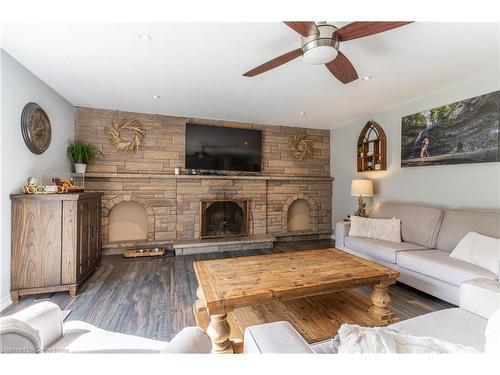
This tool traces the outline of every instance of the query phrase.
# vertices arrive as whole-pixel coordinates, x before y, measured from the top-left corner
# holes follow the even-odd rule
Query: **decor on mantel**
[[[133,151],[137,150],[141,146],[142,142],[145,132],[140,123],[136,120],[125,119],[118,122],[114,122],[108,130],[108,135],[110,141],[117,150],[122,151]],[[123,139],[121,133],[123,131],[130,131],[134,134],[131,139]]]
[[[304,133],[300,133],[293,136],[288,141],[289,145],[289,149],[292,155],[298,160],[303,160],[307,159],[312,158],[313,154],[313,141],[308,135]]]
[[[355,216],[363,217],[367,217],[366,208],[366,204],[363,199],[363,197],[370,197],[374,195],[373,190],[373,181],[364,179],[366,180],[353,180],[351,187],[351,196],[355,196],[358,197],[358,209],[355,213]]]
[[[368,121],[363,128],[359,136],[357,146],[357,171],[361,172],[379,170],[387,170],[387,139],[384,131],[380,125],[373,121]]]
[[[40,185],[37,178],[33,176],[29,176],[27,180],[27,185],[22,186],[22,190],[24,194],[44,194],[63,193],[67,193],[68,190],[58,186],[50,185],[46,186]]]
[[[45,111],[36,103],[30,102],[24,106],[21,116],[21,128],[24,141],[30,151],[35,154],[41,154],[50,147],[51,139],[51,126],[50,121]]]
[[[83,174],[86,170],[87,164],[92,163],[96,157],[96,153],[101,153],[101,151],[92,145],[78,142],[76,141],[68,140],[67,155],[68,159],[74,164],[75,172]]]
[[[500,162],[500,156],[499,145],[500,141],[500,91],[490,93],[450,104],[438,106],[428,110],[402,117],[401,166],[406,167],[433,165],[491,162]]]

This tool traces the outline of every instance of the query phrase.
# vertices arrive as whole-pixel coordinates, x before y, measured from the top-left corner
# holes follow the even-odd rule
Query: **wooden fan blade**
[[[296,49],[275,58],[247,72],[243,74],[243,76],[250,77],[257,75],[277,67],[286,63],[302,55],[302,51],[301,47]]]
[[[339,51],[337,57],[329,63],[325,64],[329,71],[340,81],[345,84],[346,84],[355,80],[359,78],[354,67],[347,57]]]
[[[344,26],[337,30],[336,33],[341,41],[351,40],[368,36],[380,33],[412,23],[412,22],[354,22]]]
[[[319,31],[314,22],[310,21],[302,21],[304,22],[296,21],[284,21],[283,23],[285,24],[304,37],[309,37],[307,36],[319,34]]]

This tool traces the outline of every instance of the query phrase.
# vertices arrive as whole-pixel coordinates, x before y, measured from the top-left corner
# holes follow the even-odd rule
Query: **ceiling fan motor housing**
[[[335,59],[337,55],[340,44],[339,38],[336,33],[337,28],[332,25],[326,24],[318,24],[317,27],[319,33],[306,37],[302,37],[302,45],[303,59],[306,63],[318,65],[321,64],[325,64]]]

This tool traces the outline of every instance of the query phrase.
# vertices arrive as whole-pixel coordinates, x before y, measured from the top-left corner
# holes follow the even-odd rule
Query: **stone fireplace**
[[[206,200],[200,202],[201,231],[200,238],[214,238],[238,236],[247,236],[249,233],[249,200]]]
[[[330,175],[330,134],[329,130],[178,117],[78,107],[76,111],[76,139],[98,148],[104,155],[88,166],[85,181],[85,190],[103,192],[101,238],[105,254],[118,254],[124,249],[139,247],[163,247],[175,250],[176,254],[191,254],[203,251],[223,251],[270,247],[275,239],[290,240],[330,238],[332,231],[332,179]],[[222,175],[189,175],[185,167],[185,132],[187,123],[193,123],[238,128],[262,130],[262,167],[260,173],[229,173]],[[138,120],[145,133],[142,146],[133,152],[119,151],[110,143],[107,132],[112,123],[126,119]],[[313,157],[307,160],[298,160],[289,151],[289,139],[303,132],[313,141],[314,151]],[[125,214],[137,222],[124,223],[124,219],[114,220],[126,206],[142,212]],[[200,201],[213,202],[204,207],[209,219],[203,222],[203,212],[200,208]],[[134,233],[127,231],[127,236],[119,235],[125,231],[123,224],[134,226]],[[229,204],[212,203],[217,200],[236,201]],[[178,176],[174,172],[177,168],[181,169]],[[122,202],[133,202],[122,206]]]

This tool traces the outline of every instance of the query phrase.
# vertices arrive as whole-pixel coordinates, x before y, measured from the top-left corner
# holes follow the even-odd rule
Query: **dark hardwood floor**
[[[334,247],[334,242],[330,240],[283,242],[277,243],[273,249],[264,249],[203,254],[174,257],[126,259],[120,256],[112,256],[104,257],[101,266],[79,290],[77,296],[73,298],[66,292],[22,298],[19,302],[5,309],[0,315],[7,315],[42,300],[49,300],[59,305],[63,310],[72,309],[66,320],[83,320],[104,329],[161,340],[169,340],[185,326],[195,325],[192,305],[196,296],[197,282],[192,265],[193,261],[296,251],[320,248]],[[450,304],[401,284],[390,287],[390,294],[392,298],[392,308],[401,319],[405,319],[453,306]],[[370,293],[370,288],[362,288],[361,292],[366,295]]]

